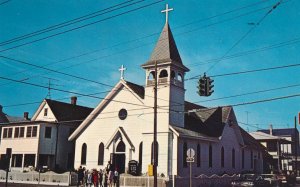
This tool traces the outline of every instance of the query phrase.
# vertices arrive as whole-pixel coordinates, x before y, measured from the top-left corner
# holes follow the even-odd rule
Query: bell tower
[[[189,71],[189,69],[183,65],[181,58],[179,53],[174,39],[167,19],[166,18],[166,22],[155,47],[151,55],[150,59],[146,63],[141,66],[145,71],[146,75],[145,88],[145,104],[149,106],[153,106],[154,99],[153,94],[155,75],[155,62],[157,65],[157,76],[158,74],[157,83],[157,90],[158,116],[158,131],[164,131],[168,130],[168,126],[169,124],[177,126],[184,127],[184,108],[185,94],[184,81],[185,73]]]

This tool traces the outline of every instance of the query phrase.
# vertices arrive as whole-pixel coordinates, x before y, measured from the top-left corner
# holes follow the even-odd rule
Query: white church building
[[[111,91],[79,126],[69,138],[70,141],[76,140],[74,168],[78,168],[80,165],[89,169],[95,168],[103,170],[108,161],[112,160],[114,167],[122,173],[127,171],[129,161],[134,160],[139,163],[142,174],[147,174],[153,155],[152,151],[154,115],[153,109],[154,105],[154,88],[155,62],[157,62],[158,73],[157,90],[158,99],[157,120],[158,160],[157,172],[166,176],[172,175],[189,176],[189,165],[186,161],[186,150],[192,147],[195,151],[195,160],[192,164],[193,175],[207,174],[238,173],[245,171],[263,172],[263,150],[261,145],[252,138],[249,134],[239,127],[232,107],[224,107],[208,108],[185,101],[185,76],[189,69],[183,64],[170,28],[167,21],[153,51],[149,61],[141,65],[145,72],[145,85],[141,86],[125,80],[123,76]]]

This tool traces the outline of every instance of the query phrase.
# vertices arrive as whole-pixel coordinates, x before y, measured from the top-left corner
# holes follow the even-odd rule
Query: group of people
[[[79,168],[77,172],[78,176],[78,181],[77,186],[86,187],[118,187],[119,185],[119,174],[117,170],[117,168],[113,168],[113,167],[109,160],[106,168],[102,170],[101,168],[99,171],[96,169],[90,170],[86,170],[86,168],[81,166]]]

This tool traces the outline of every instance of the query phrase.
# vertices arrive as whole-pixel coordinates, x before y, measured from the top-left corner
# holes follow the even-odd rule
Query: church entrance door
[[[120,153],[122,154],[116,153],[113,156],[113,162],[112,162],[115,168],[113,169],[117,169],[120,174],[123,173],[125,173],[125,153]]]

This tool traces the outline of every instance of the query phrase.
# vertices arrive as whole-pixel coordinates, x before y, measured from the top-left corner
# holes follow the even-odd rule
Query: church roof
[[[83,120],[90,114],[93,109],[91,108],[86,107],[58,101],[47,99],[45,99],[51,110],[59,123],[59,121],[78,120]]]
[[[189,69],[183,65],[182,61],[175,42],[174,38],[168,23],[166,23],[162,31],[158,41],[153,51],[149,60],[149,61],[142,65],[142,67],[153,66],[154,66],[156,61],[159,66],[159,64],[170,63],[177,66],[182,68],[187,71],[189,71]]]
[[[145,94],[145,90],[143,86],[132,83],[133,82],[126,81],[126,85],[136,93],[140,98],[144,99]]]
[[[171,126],[171,128],[172,128],[177,132],[179,136],[184,137],[189,137],[203,139],[216,141],[218,140],[214,137],[207,136],[206,134],[203,134],[199,132],[194,131],[180,127],[175,126]]]
[[[193,111],[188,112],[185,116],[185,128],[191,130],[205,134],[212,137],[219,137],[222,135],[225,124],[227,120],[228,113],[231,108],[229,107],[218,107],[216,108],[203,108],[197,109]]]

